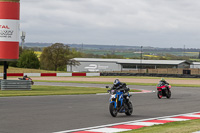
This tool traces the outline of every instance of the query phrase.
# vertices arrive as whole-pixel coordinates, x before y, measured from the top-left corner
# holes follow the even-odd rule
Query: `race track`
[[[134,108],[134,112],[132,116],[128,117],[123,114],[119,114],[115,119],[109,113],[108,107],[109,103],[109,95],[79,95],[57,96],[48,96],[14,97],[0,97],[0,133],[49,133],[68,130],[75,129],[97,126],[115,123],[138,120],[143,119],[187,113],[200,111],[200,88],[180,87],[172,87],[172,98],[170,99],[162,98],[164,99],[158,99],[155,92],[153,93],[138,94],[134,94],[131,98]],[[99,86],[103,87],[106,85],[82,84],[54,83],[52,85],[67,86]],[[156,88],[153,86],[129,86],[130,88],[139,89],[152,90],[156,91]],[[44,83],[42,83],[35,83],[40,85]],[[49,82],[45,84],[51,85]]]

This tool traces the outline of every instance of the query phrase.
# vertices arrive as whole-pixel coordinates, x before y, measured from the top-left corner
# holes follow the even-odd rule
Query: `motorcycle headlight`
[[[115,98],[115,95],[111,95],[111,98]]]

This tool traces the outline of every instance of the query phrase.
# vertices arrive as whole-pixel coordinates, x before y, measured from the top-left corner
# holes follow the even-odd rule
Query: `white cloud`
[[[159,46],[177,47],[181,47],[184,45],[188,45],[188,47],[195,47],[200,48],[198,43],[200,40],[200,16],[199,18],[200,10],[199,8],[200,4],[200,0],[33,0],[21,0],[21,30],[27,31],[27,38],[26,42],[52,42],[75,43],[104,44],[119,45],[136,45]]]

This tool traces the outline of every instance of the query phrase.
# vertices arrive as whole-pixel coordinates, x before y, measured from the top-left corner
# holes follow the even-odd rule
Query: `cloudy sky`
[[[186,48],[200,48],[200,0],[21,0],[21,30],[26,32],[26,42],[40,42],[44,43],[46,42],[53,43],[58,42],[65,43],[90,44],[113,45],[149,46],[158,47],[175,47],[184,48],[184,44]]]

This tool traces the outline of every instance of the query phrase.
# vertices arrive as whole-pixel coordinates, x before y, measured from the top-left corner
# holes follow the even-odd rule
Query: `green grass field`
[[[139,58],[141,56],[140,51],[141,50],[139,50],[135,52],[134,52],[131,50],[122,51],[118,50],[113,51],[109,50],[105,51],[106,50],[96,50],[91,49],[87,50],[83,50],[83,53],[89,54],[100,55],[112,54],[124,56],[122,57],[127,58]],[[199,52],[184,52],[186,53],[180,52],[173,52],[165,51],[167,52],[163,51],[161,52],[153,51],[145,51],[143,54],[143,58],[147,58],[148,59],[149,57],[155,59],[159,59],[157,55],[162,56],[165,58],[166,56],[164,55],[169,54],[176,56],[183,56],[194,57],[198,57]]]
[[[80,87],[62,86],[39,86],[33,85],[32,88],[32,90],[24,90],[26,91],[18,90],[8,90],[0,91],[0,97],[4,97],[19,96],[36,96],[53,95],[76,95],[89,94],[106,93],[107,93],[108,88],[103,88],[85,87]],[[131,90],[131,92],[140,92],[140,90]]]
[[[95,81],[60,81],[46,80],[33,80],[36,82],[50,82],[65,83],[74,83],[89,84],[113,84],[113,82],[109,82]],[[199,85],[187,84],[169,84],[175,87],[200,87],[200,83]],[[130,85],[135,85],[150,86],[155,86],[158,84],[156,83],[129,83],[131,82],[125,84]]]
[[[116,78],[117,77],[122,78],[126,78],[141,79],[156,79],[160,80],[161,78],[162,77],[157,77],[143,76],[101,76],[97,78]],[[167,77],[164,79],[169,80],[167,79],[181,80],[200,80],[199,78],[179,78]],[[93,76],[89,77],[82,77],[85,78],[93,78]]]

